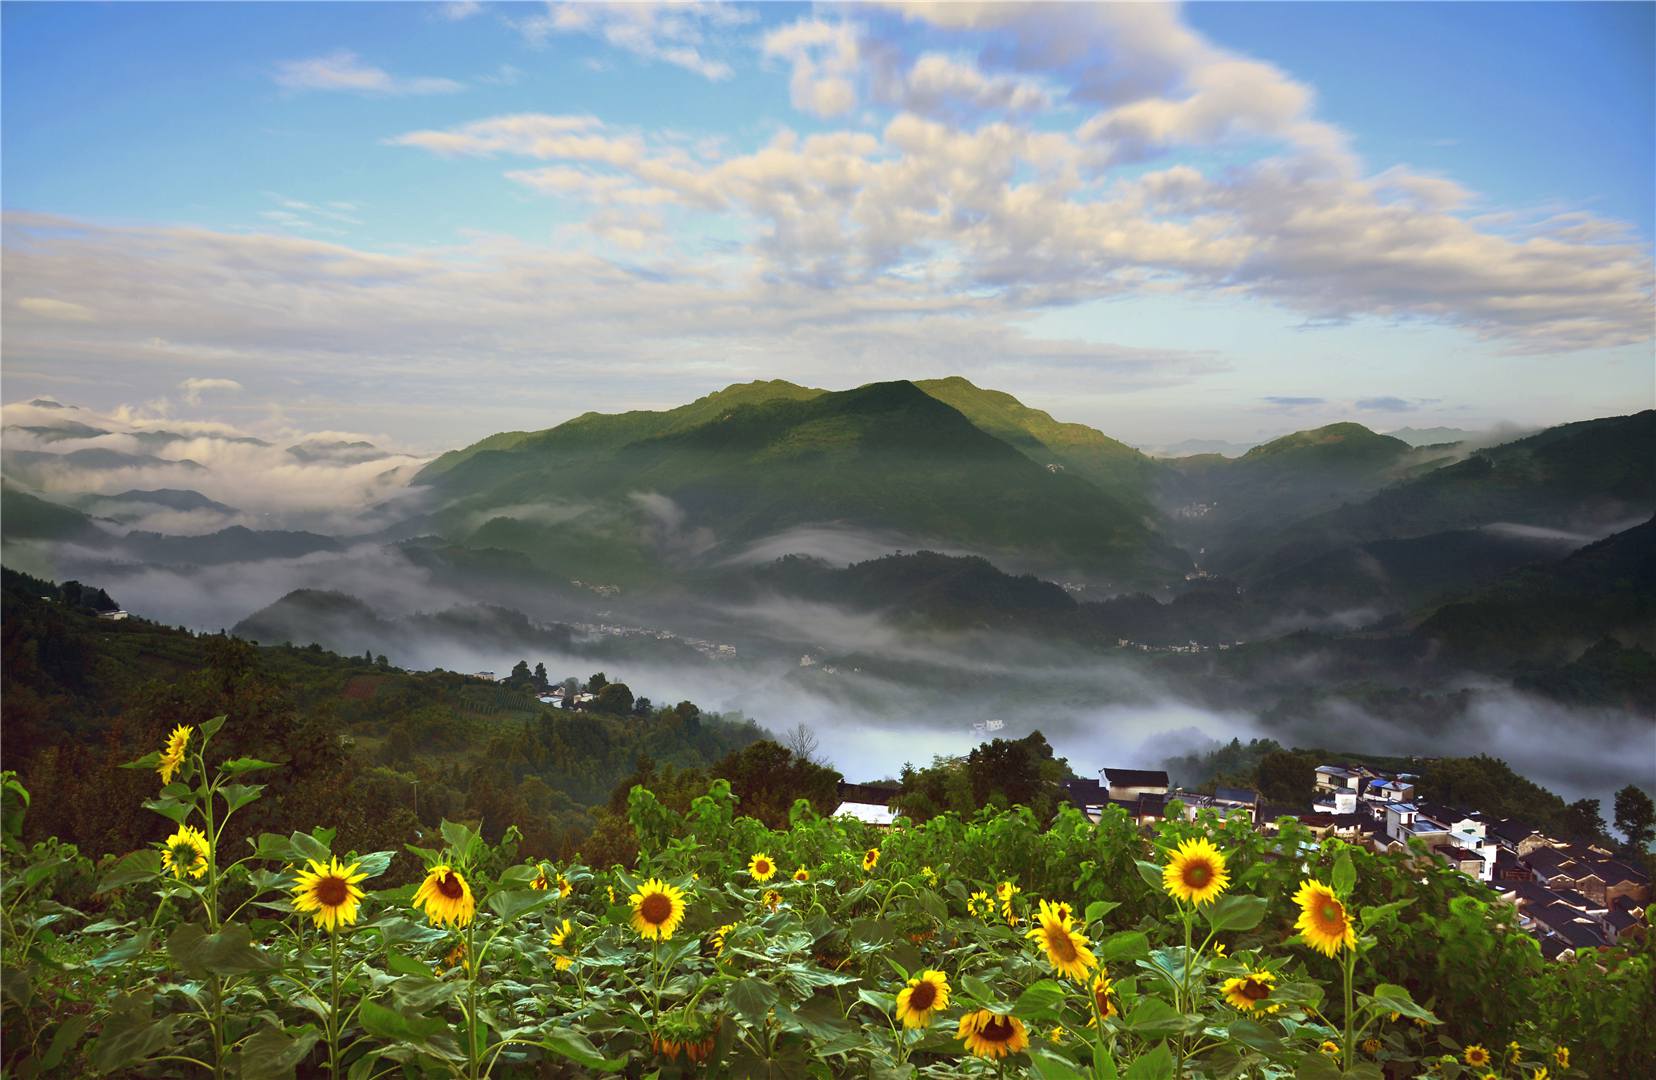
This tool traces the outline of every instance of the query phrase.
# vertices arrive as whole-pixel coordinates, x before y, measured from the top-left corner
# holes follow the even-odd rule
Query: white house
[[[833,816],[848,816],[866,824],[881,828],[890,828],[898,814],[886,805],[874,803],[845,801],[840,803]]]

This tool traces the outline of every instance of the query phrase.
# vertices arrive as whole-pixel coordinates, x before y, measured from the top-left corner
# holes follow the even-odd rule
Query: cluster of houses
[[[1166,771],[1104,768],[1097,779],[1070,779],[1062,784],[1071,803],[1097,823],[1109,807],[1117,807],[1142,827],[1153,825],[1168,816],[1170,803],[1189,821],[1208,810],[1222,817],[1243,813],[1260,831],[1278,832],[1283,818],[1293,818],[1319,840],[1332,837],[1382,853],[1422,852],[1490,885],[1499,897],[1516,907],[1520,926],[1537,938],[1545,957],[1570,960],[1578,950],[1615,944],[1646,933],[1652,881],[1645,870],[1596,845],[1584,845],[1549,837],[1516,818],[1500,819],[1416,800],[1415,775],[1378,771],[1361,765],[1320,765],[1316,770],[1316,789],[1310,808],[1262,803],[1258,791],[1218,787],[1210,794],[1171,787]],[[897,817],[890,804],[902,791],[897,784],[842,784],[838,812],[877,827],[889,827]]]

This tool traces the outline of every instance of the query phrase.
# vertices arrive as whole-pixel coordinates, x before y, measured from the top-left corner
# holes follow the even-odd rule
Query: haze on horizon
[[[1244,444],[1345,418],[1374,428],[1532,426],[1647,409],[1652,403],[1653,10],[1650,5],[515,5],[355,5],[115,5],[4,5],[4,402],[52,397],[137,423],[222,421],[269,439],[356,433],[422,456],[504,430],[548,427],[581,412],[667,407],[756,376],[836,389],[880,379],[958,374],[1141,447],[1195,438]]]

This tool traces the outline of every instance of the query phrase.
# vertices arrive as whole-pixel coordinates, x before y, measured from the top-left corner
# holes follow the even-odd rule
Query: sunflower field
[[[783,831],[743,815],[722,779],[680,815],[635,786],[627,810],[641,853],[632,868],[521,862],[509,829],[500,845],[453,821],[401,851],[336,851],[330,828],[247,839],[243,850],[224,850],[228,821],[262,794],[257,778],[278,765],[250,758],[215,761],[210,748],[225,718],[176,729],[164,746],[128,767],[155,772],[156,794],[139,809],[164,818],[165,840],[97,868],[68,845],[20,841],[29,792],[5,776],[3,935],[4,1074],[11,1076],[416,1077],[1036,1077],[1042,1080],[1255,1077],[1599,1077],[1651,1075],[1652,954],[1645,946],[1552,966],[1476,883],[1431,863],[1316,842],[1289,822],[1268,837],[1241,820],[1168,821],[1147,834],[1116,813],[1097,824],[1070,810],[1045,825],[1021,808],[874,831],[849,819],[822,819],[801,799]]]

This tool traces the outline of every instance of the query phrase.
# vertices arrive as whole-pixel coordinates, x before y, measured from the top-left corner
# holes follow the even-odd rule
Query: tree
[[[384,654],[376,655],[374,662],[376,667],[380,669],[388,669],[390,665],[388,659]]]
[[[546,692],[550,687],[546,669],[544,663],[539,662],[535,665],[533,676],[536,689],[542,692]]]
[[[798,760],[820,764],[819,751],[819,741],[812,728],[802,720],[787,732],[782,742]]]
[[[604,687],[608,684],[608,680],[603,672],[596,672],[588,678],[587,689],[594,694],[600,693]]]
[[[611,683],[606,685],[598,692],[593,706],[597,711],[619,715],[631,713],[634,703],[634,696],[625,683]]]
[[[642,717],[649,716],[652,711],[652,702],[648,697],[640,696],[634,702],[632,712],[636,715]]]
[[[1614,816],[1616,828],[1625,836],[1625,847],[1628,852],[1642,855],[1647,851],[1656,832],[1656,805],[1648,794],[1635,785],[1629,784],[1614,795]]]
[[[763,739],[725,757],[709,770],[712,775],[727,779],[739,800],[739,813],[759,819],[771,828],[786,828],[788,821],[788,812],[797,798],[807,798],[819,814],[831,814],[838,806],[838,785],[842,777],[836,770],[798,759],[785,747],[773,741]]]
[[[1256,770],[1258,787],[1263,801],[1300,807],[1310,803],[1314,792],[1316,762],[1308,753],[1278,750],[1267,754],[1261,758]]]
[[[1584,798],[1570,804],[1566,808],[1562,822],[1564,830],[1571,839],[1588,840],[1603,838],[1605,827],[1600,808],[1600,800]]]

